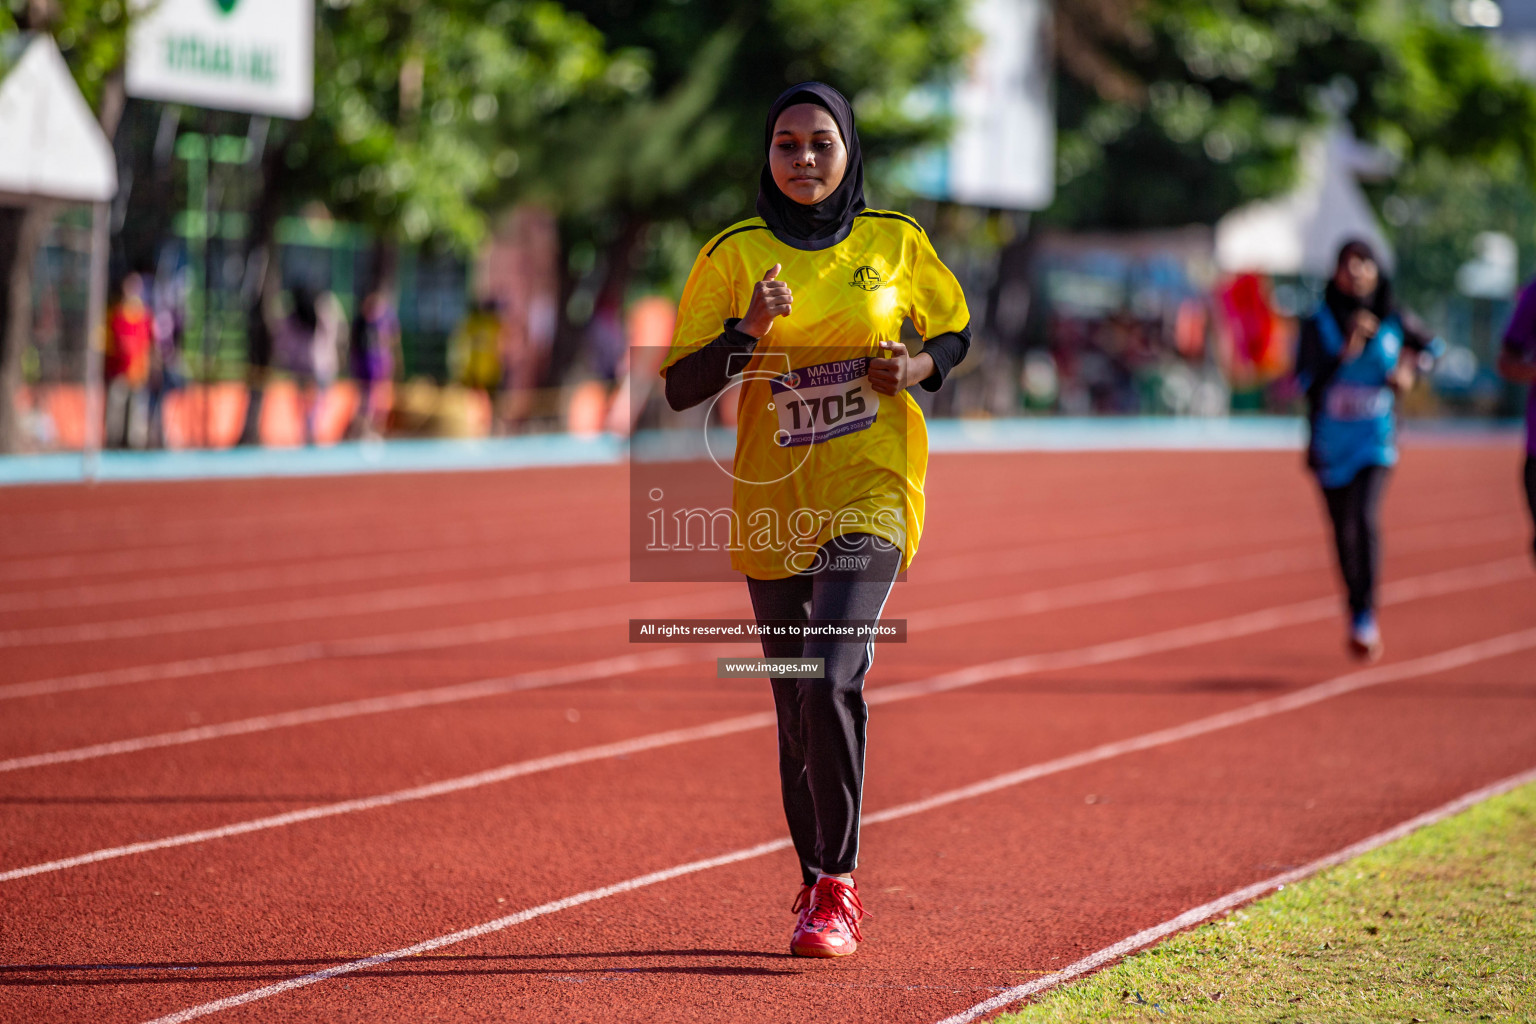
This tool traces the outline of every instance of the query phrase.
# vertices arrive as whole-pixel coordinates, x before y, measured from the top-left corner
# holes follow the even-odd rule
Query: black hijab
[[[842,180],[832,193],[815,205],[803,205],[784,194],[776,184],[766,160],[760,176],[760,189],[755,208],[777,238],[799,250],[819,251],[837,244],[851,232],[855,216],[865,208],[862,155],[851,105],[839,91],[821,82],[807,82],[790,87],[776,99],[769,111],[765,128],[765,158],[772,145],[776,122],[786,108],[799,104],[810,103],[826,109],[837,125],[847,152],[847,165]]]
[[[1367,242],[1357,239],[1348,241],[1340,248],[1334,274],[1329,280],[1325,288],[1324,301],[1342,331],[1348,332],[1349,320],[1357,310],[1367,309],[1383,322],[1396,311],[1390,281],[1381,263]],[[1369,296],[1362,298],[1347,293],[1338,287],[1336,280],[1338,271],[1351,256],[1367,259],[1376,264],[1378,271],[1378,282],[1375,291]]]

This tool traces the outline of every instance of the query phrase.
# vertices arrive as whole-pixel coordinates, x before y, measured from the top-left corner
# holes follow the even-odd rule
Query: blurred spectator
[[[332,293],[326,291],[317,297],[306,287],[300,286],[292,291],[292,310],[282,323],[277,340],[281,367],[293,375],[299,388],[305,444],[312,445],[316,442],[318,417],[328,389],[336,378],[339,367],[339,347],[344,326],[340,303]]]
[[[622,296],[612,281],[606,281],[595,303],[594,310],[585,329],[585,358],[589,372],[605,384],[613,382],[620,376],[626,354]]]
[[[1226,413],[1230,397],[1209,339],[1213,324],[1210,279],[1210,235],[1207,229],[1096,235],[1070,235],[1050,231],[1035,241],[1027,272],[1015,265],[1006,292],[999,286],[997,312],[1025,347],[1017,398],[1027,409],[1054,409],[1069,415],[1170,413],[1180,415],[1220,415]]]
[[[1230,345],[1229,372],[1240,387],[1272,380],[1285,372],[1288,354],[1283,324],[1274,308],[1269,281],[1257,273],[1243,273],[1233,277],[1218,288],[1217,297]]]
[[[383,435],[389,410],[387,384],[392,381],[399,348],[400,330],[395,308],[390,296],[383,289],[375,289],[366,296],[354,321],[349,341],[350,371],[358,389],[358,405],[348,432],[353,438],[376,439]]]
[[[623,437],[631,436],[645,411],[669,347],[676,320],[676,305],[670,300],[660,296],[650,296],[637,301],[628,315],[629,347],[621,366],[622,376],[619,387],[607,411],[604,429],[608,432]]]
[[[247,351],[246,379],[248,398],[241,432],[237,442],[241,446],[261,444],[260,427],[266,387],[273,359],[275,316],[270,318],[268,306],[274,299],[280,271],[276,260],[264,259],[262,270],[252,278],[257,283],[253,292],[246,297],[247,307],[246,325]]]
[[[140,275],[131,272],[120,282],[117,299],[108,315],[107,344],[104,363],[104,376],[107,383],[105,441],[107,447],[143,447],[146,430],[146,387],[149,377],[154,326],[151,314],[143,299],[144,285]]]
[[[451,378],[465,387],[485,393],[490,403],[492,432],[498,432],[500,420],[498,398],[503,379],[501,348],[503,322],[499,304],[491,299],[483,298],[477,301],[449,342],[449,369]]]
[[[150,354],[148,412],[148,445],[159,449],[165,446],[164,408],[167,396],[184,388],[187,378],[182,355],[186,322],[186,285],[184,272],[173,279],[157,282],[154,293],[154,342]]]

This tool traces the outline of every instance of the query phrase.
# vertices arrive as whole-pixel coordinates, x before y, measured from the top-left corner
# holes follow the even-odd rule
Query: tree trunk
[[[261,184],[251,216],[252,231],[248,237],[246,255],[247,279],[243,297],[246,304],[247,341],[246,366],[247,404],[242,430],[237,443],[243,447],[261,444],[260,427],[266,387],[273,355],[273,340],[271,328],[267,321],[267,300],[281,284],[275,230],[283,208],[285,191],[284,180],[288,137],[285,133],[276,142],[269,134],[260,162]]]
[[[33,267],[35,255],[55,211],[53,203],[37,203],[29,207],[0,207],[0,282],[5,282],[0,288],[0,453],[13,453],[20,450],[22,441],[21,421],[17,402],[21,381],[22,354],[31,340]]]
[[[606,310],[617,308],[621,315],[624,297],[633,274],[633,262],[648,222],[635,213],[625,213],[617,233],[606,243],[597,272],[601,277],[593,301],[593,317]],[[560,289],[556,339],[550,384],[563,384],[574,369],[585,366],[591,320],[581,324],[572,323],[568,311],[571,299],[583,281],[570,270],[568,239],[562,231],[559,259]]]

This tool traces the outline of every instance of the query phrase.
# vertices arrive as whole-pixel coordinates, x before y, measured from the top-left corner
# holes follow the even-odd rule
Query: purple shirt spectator
[[[1536,362],[1536,280],[1532,280],[1521,292],[1512,317],[1504,335],[1503,347],[1515,357],[1527,362]],[[1532,386],[1529,390],[1526,412],[1527,442],[1526,454],[1536,457],[1536,386]]]

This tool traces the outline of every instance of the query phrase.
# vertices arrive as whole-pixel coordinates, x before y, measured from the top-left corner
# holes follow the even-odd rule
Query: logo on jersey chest
[[[874,266],[864,265],[856,270],[850,285],[868,291],[878,290],[884,283],[881,273]]]

